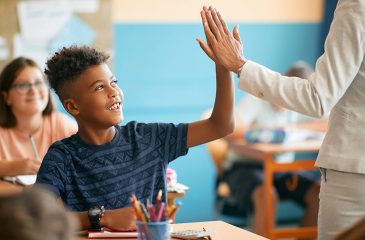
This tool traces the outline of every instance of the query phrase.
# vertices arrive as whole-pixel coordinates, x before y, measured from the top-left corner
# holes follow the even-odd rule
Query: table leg
[[[274,165],[273,155],[269,154],[266,158],[264,162],[264,180],[265,212],[265,219],[264,217],[265,225],[265,236],[269,238],[270,239],[272,239],[273,235],[273,230],[275,223],[275,218],[274,214],[276,206],[273,206],[273,195],[272,195],[274,190],[273,183],[273,163]]]

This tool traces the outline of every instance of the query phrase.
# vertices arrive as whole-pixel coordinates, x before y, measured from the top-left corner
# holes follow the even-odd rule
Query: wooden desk
[[[268,144],[264,143],[254,144],[248,144],[241,140],[230,142],[230,149],[243,156],[263,161],[264,171],[264,184],[265,206],[265,215],[263,221],[265,221],[266,231],[265,236],[271,239],[294,237],[317,237],[317,227],[286,228],[275,229],[274,208],[272,201],[272,197],[271,193],[273,188],[273,174],[277,172],[282,172],[304,170],[312,170],[317,169],[314,167],[315,159],[296,161],[289,163],[276,163],[274,160],[274,155],[287,152],[318,152],[322,142],[320,141],[310,141],[288,144]]]
[[[207,222],[196,222],[192,223],[172,224],[173,228],[173,231],[185,230],[189,229],[200,230],[204,227],[208,232],[213,232],[212,239],[215,240],[263,240],[268,239],[263,237],[242,229],[229,224],[222,221],[211,221]],[[119,238],[122,240],[134,240],[137,238]],[[78,238],[80,240],[84,240],[88,239],[85,235]],[[170,239],[175,239],[174,237]]]

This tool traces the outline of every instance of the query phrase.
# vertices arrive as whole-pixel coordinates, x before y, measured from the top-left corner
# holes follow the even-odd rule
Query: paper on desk
[[[88,233],[88,238],[136,238],[138,234],[137,233],[136,231],[130,232],[116,232],[109,230],[103,230],[105,231],[100,231],[96,232],[90,231]]]
[[[189,190],[189,187],[183,184],[179,183],[168,183],[167,186],[167,191],[170,192],[185,193],[185,191]]]
[[[291,143],[301,142],[305,141],[314,140],[318,140],[322,141],[324,138],[326,133],[322,132],[305,129],[285,129],[285,131],[286,135],[284,140],[284,144]]]
[[[4,177],[4,180],[23,185],[31,185],[35,184],[37,175],[17,175],[19,176],[9,177]]]

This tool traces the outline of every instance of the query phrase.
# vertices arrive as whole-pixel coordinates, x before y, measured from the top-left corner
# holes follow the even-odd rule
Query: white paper
[[[188,189],[189,191],[189,187],[183,184],[179,183],[167,183],[167,191],[170,192],[185,193]]]
[[[88,236],[88,238],[124,238],[136,238],[138,234],[136,233],[138,232],[119,232],[105,231],[95,232],[89,231]]]
[[[17,177],[17,182],[23,185],[31,185],[35,184],[37,175],[20,175],[18,176]]]
[[[80,13],[94,13],[98,11],[99,7],[99,0],[69,0],[70,8],[71,6],[72,11]]]
[[[311,140],[323,140],[325,136],[325,133],[323,132],[316,131],[305,129],[287,129],[285,130],[286,136],[284,142],[285,144],[294,143],[303,142]]]
[[[28,41],[40,41],[46,43],[56,35],[59,30],[67,21],[71,17],[72,12],[69,6],[69,1],[65,0],[39,0],[37,1],[23,1],[19,2],[17,6],[19,22],[22,37]]]
[[[23,185],[31,185],[35,184],[37,175],[17,175],[19,176],[9,177],[4,177],[4,180]]]

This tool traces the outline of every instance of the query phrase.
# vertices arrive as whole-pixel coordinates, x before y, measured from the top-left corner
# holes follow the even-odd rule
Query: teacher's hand
[[[201,14],[203,24],[207,43],[205,43],[202,39],[198,38],[197,40],[204,51],[215,63],[224,66],[228,70],[237,73],[239,69],[241,69],[245,62],[243,55],[243,48],[238,31],[238,25],[235,26],[233,30],[233,35],[229,30],[225,22],[219,13],[214,8],[210,7],[209,8],[203,7]]]

